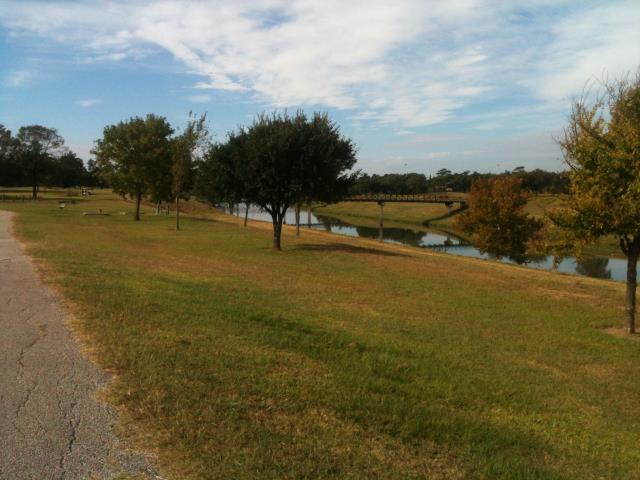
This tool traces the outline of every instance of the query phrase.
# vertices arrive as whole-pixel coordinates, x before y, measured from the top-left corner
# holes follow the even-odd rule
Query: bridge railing
[[[444,194],[426,193],[428,194],[369,194],[351,195],[344,198],[344,201],[376,201],[399,202],[413,202],[456,203],[466,203],[466,201],[462,198]]]

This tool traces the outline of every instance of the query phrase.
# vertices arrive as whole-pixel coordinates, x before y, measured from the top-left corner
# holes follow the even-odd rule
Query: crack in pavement
[[[109,378],[83,355],[67,324],[68,316],[61,306],[57,295],[43,285],[34,266],[25,255],[20,244],[11,235],[10,214],[0,210],[0,256],[1,266],[0,299],[0,399],[5,413],[0,416],[0,480],[40,479],[44,480],[69,479],[115,479],[123,474],[160,479],[144,455],[125,449],[112,431],[117,419],[114,408],[97,400],[95,392],[106,385]]]

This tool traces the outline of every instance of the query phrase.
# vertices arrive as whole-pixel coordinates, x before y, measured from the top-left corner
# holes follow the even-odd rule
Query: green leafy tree
[[[317,113],[310,119],[300,111],[294,116],[284,114],[260,115],[251,126],[229,135],[228,143],[214,147],[203,165],[202,172],[205,176],[201,183],[210,185],[215,194],[227,201],[234,202],[245,201],[258,205],[271,215],[273,227],[273,248],[280,251],[282,226],[287,208],[311,199],[328,202],[338,200],[346,193],[355,175],[348,172],[356,163],[355,148],[351,140],[342,136],[337,125],[324,114]]]
[[[574,104],[568,126],[559,142],[564,154],[565,161],[570,168],[571,192],[566,209],[551,216],[554,221],[571,232],[575,243],[581,245],[592,242],[601,237],[611,235],[617,238],[621,249],[627,258],[626,309],[629,333],[635,333],[636,292],[637,284],[637,262],[640,255],[640,73],[633,78],[605,84],[601,93],[591,102],[584,98]]]
[[[501,257],[509,257],[520,263],[526,260],[527,245],[542,227],[542,223],[538,220],[528,216],[524,210],[527,200],[527,194],[522,188],[522,179],[510,175],[492,178],[476,180],[472,185],[467,199],[468,209],[458,219],[458,224],[463,231],[474,236],[474,244],[482,251]]]
[[[56,129],[49,128],[39,125],[28,125],[20,128],[16,137],[17,143],[16,154],[19,159],[26,178],[32,186],[32,197],[35,201],[37,198],[39,187],[45,176],[48,172],[54,155],[63,152],[64,140],[58,133]]]
[[[164,189],[170,190],[170,176],[172,155],[170,137],[173,132],[172,127],[164,117],[149,114],[145,118],[135,117],[123,122],[105,127],[102,139],[96,141],[96,145],[93,151],[96,159],[96,166],[107,182],[117,193],[131,196],[135,201],[135,220],[140,220],[140,204],[144,195],[149,194],[156,196],[163,195]]]
[[[206,113],[198,118],[189,111],[189,118],[187,126],[182,134],[174,138],[172,146],[172,164],[171,168],[172,182],[172,195],[175,201],[176,217],[176,230],[180,230],[180,199],[188,200],[194,185],[194,167],[198,160],[195,156],[197,152],[206,149],[209,143],[209,133],[206,124]]]
[[[244,202],[250,202],[249,198],[254,198],[251,188],[253,180],[248,172],[243,172],[243,169],[248,169],[252,166],[245,160],[248,158],[249,136],[246,131],[242,130],[238,132],[229,132],[226,143],[216,143],[210,146],[203,160],[197,164],[196,187],[197,196],[211,205],[223,203],[234,205]]]
[[[87,179],[87,171],[82,160],[74,152],[67,152],[51,161],[49,174],[47,182],[48,185],[53,185],[65,188],[84,185]]]
[[[16,186],[21,184],[23,180],[23,171],[16,157],[17,141],[12,135],[11,131],[0,124],[0,186]]]

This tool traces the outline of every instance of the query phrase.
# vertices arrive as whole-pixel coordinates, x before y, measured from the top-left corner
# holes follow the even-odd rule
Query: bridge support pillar
[[[447,208],[448,215],[451,215],[453,206],[453,202],[445,202],[445,205]]]
[[[384,217],[383,215],[384,209],[383,211],[385,203],[383,201],[379,201],[377,202],[380,208],[379,223],[379,240],[382,241],[383,239]]]

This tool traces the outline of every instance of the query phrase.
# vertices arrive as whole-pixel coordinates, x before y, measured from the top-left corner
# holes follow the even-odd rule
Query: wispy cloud
[[[204,95],[194,95],[186,97],[185,99],[190,102],[197,103],[209,103],[213,97],[210,95],[202,94]]]
[[[194,88],[241,92],[270,107],[307,106],[355,110],[352,120],[393,124],[404,130],[451,121],[464,109],[504,98],[525,98],[546,108],[579,92],[589,76],[607,71],[613,77],[640,65],[640,43],[636,27],[640,24],[640,3],[633,0],[604,2],[595,8],[582,2],[564,2],[561,8],[545,0],[510,2],[471,0],[395,0],[356,0],[350,1],[278,0],[186,2],[176,1],[148,2],[102,1],[87,3],[59,1],[35,1],[9,2],[0,0],[0,22],[12,32],[50,38],[92,61],[118,61],[138,52],[161,49],[180,61],[187,72],[200,76]]]
[[[12,87],[21,87],[26,85],[35,79],[38,76],[34,70],[26,69],[19,69],[11,72],[5,77],[5,85]]]
[[[89,108],[94,106],[102,102],[100,99],[94,99],[96,98],[92,99],[86,99],[78,100],[74,103],[79,106],[85,108]]]

